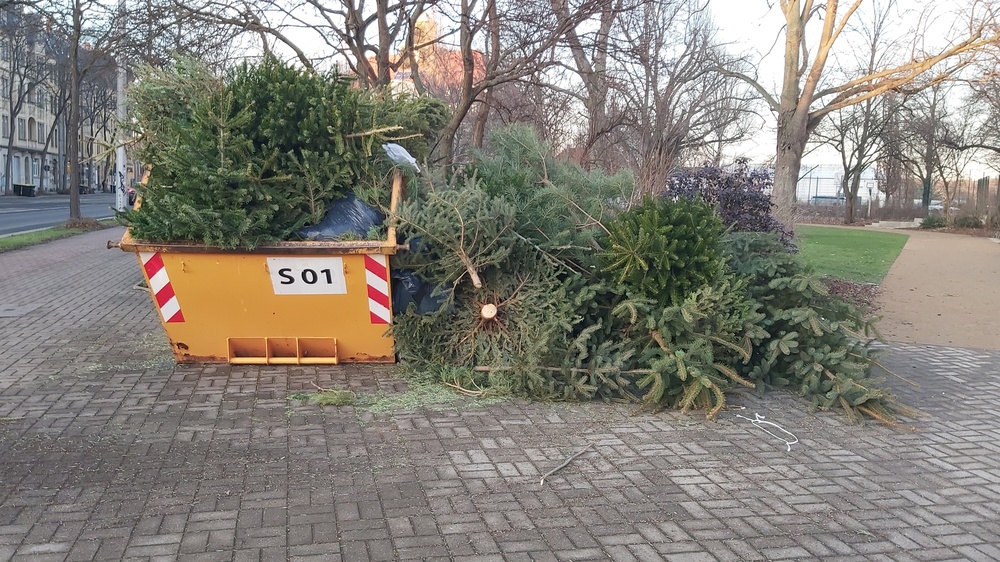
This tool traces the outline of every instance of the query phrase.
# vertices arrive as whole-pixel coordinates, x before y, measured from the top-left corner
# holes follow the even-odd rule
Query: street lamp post
[[[125,210],[127,206],[126,163],[125,136],[124,126],[126,115],[125,91],[127,76],[123,55],[120,51],[117,58],[116,115],[117,120],[116,131],[117,143],[115,159],[116,197],[116,209],[120,211]],[[119,26],[120,38],[124,38],[125,28],[125,5],[124,0],[119,1],[119,15],[120,21]]]

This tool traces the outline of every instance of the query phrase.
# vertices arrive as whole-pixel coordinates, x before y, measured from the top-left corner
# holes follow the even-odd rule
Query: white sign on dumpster
[[[347,291],[342,257],[306,258],[276,258],[268,257],[267,263],[274,294],[346,294]]]

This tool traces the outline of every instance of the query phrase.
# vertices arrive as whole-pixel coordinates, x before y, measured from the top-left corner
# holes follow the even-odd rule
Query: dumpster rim
[[[408,244],[397,244],[396,227],[398,221],[397,208],[405,194],[406,179],[399,170],[394,170],[391,188],[389,217],[386,240],[316,241],[283,241],[260,245],[252,249],[244,248],[226,249],[190,241],[154,242],[132,238],[130,227],[126,230],[116,247],[126,252],[167,252],[190,253],[247,254],[375,254],[394,255],[400,250],[408,250]],[[109,241],[109,248],[113,247]]]
[[[407,245],[397,245],[394,239],[383,241],[287,241],[261,245],[251,249],[243,248],[225,249],[196,242],[174,242],[164,243],[141,240],[132,237],[131,230],[127,229],[118,244],[119,249],[128,252],[165,252],[219,254],[311,254],[322,253],[345,254],[378,254],[395,255],[399,249],[407,249]]]

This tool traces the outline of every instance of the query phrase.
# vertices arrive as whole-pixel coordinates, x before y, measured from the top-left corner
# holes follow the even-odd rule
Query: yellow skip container
[[[405,184],[398,171],[393,179],[389,225],[385,241],[310,241],[273,243],[247,251],[228,251],[193,243],[152,243],[133,239],[128,230],[119,243],[108,245],[135,252],[178,363],[286,364],[335,364],[343,362],[394,363],[393,340],[387,333],[392,320],[388,257],[406,246],[396,245],[395,212]]]

